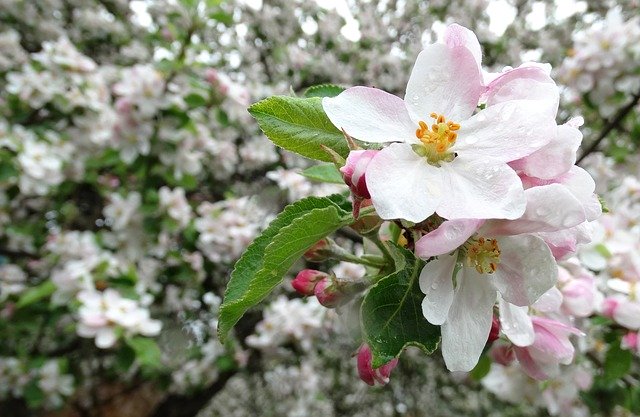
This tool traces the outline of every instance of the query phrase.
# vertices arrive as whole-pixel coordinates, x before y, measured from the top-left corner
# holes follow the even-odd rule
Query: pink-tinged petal
[[[366,183],[374,206],[379,216],[384,219],[404,219],[416,223],[420,222],[433,214],[442,197],[443,192],[441,173],[440,169],[428,164],[426,159],[417,155],[408,144],[392,144],[386,148],[382,149],[369,163],[366,173]]]
[[[549,116],[555,117],[559,103],[559,89],[546,71],[539,67],[528,66],[526,67],[520,67],[503,73],[489,83],[485,96],[487,106],[492,106],[499,103],[515,100],[537,100],[539,106],[544,106]]]
[[[448,219],[480,219],[499,218],[514,219],[519,217],[523,214],[526,204],[525,196],[520,179],[517,175],[507,164],[494,160],[464,156],[458,156],[452,162],[443,164],[439,169],[443,172],[443,186],[446,191],[436,211],[441,216]]]
[[[559,311],[561,306],[563,302],[563,296],[561,292],[558,288],[554,286],[542,295],[532,306],[536,310],[546,313],[556,312]]]
[[[444,115],[447,119],[458,123],[471,115],[477,106],[479,98],[484,89],[482,85],[482,77],[475,59],[471,51],[465,47],[460,46],[451,48],[443,44],[433,44],[426,47],[418,56],[410,77],[406,90],[405,101],[414,122],[423,120],[430,124],[430,114],[435,112]]]
[[[530,188],[524,191],[527,203],[525,212],[520,218],[513,220],[495,220],[486,222],[481,233],[493,236],[504,235],[514,235],[526,233],[545,232],[551,232],[576,226],[586,220],[582,204],[567,188],[559,184],[551,184],[543,186]],[[563,210],[558,210],[559,206]]]
[[[514,345],[523,347],[528,346],[534,343],[535,337],[532,321],[528,314],[528,308],[516,306],[503,300],[502,296],[498,296],[498,300],[500,312],[500,316],[501,330],[509,339]]]
[[[496,292],[483,276],[470,268],[463,268],[458,275],[453,304],[450,309],[448,318],[441,328],[442,334],[442,352],[447,368],[452,371],[469,371],[475,367],[486,343],[491,329],[493,314],[492,310],[496,300]]]
[[[533,322],[536,338],[532,348],[540,354],[555,358],[557,362],[565,364],[571,363],[575,350],[568,337],[572,334],[585,335],[577,329],[556,321],[540,317],[534,317]]]
[[[549,143],[555,134],[556,124],[554,119],[546,114],[543,107],[539,106],[538,101],[528,100],[516,100],[497,104],[486,108],[470,118],[460,122],[461,126],[456,142],[449,150],[462,155],[468,154],[478,158],[490,158],[506,162],[522,158],[533,153]]]
[[[444,42],[449,48],[466,47],[472,54],[479,68],[481,69],[482,52],[480,44],[474,32],[458,24],[451,24],[446,29],[444,35]]]
[[[527,175],[543,179],[550,179],[555,178],[569,171],[575,162],[577,150],[582,140],[582,134],[578,129],[565,125],[557,126],[557,133],[548,145],[526,157],[522,159],[512,162],[511,166],[515,169],[522,171]]]
[[[585,170],[577,166],[573,166],[569,171],[569,172],[563,175],[558,182],[567,187],[583,205],[586,217],[588,221],[592,221],[598,218],[602,213],[602,207],[597,197],[594,193],[595,187],[595,182],[589,173]]]
[[[426,234],[415,243],[415,254],[419,257],[423,259],[451,252],[456,249],[464,243],[477,231],[484,221],[475,219],[458,219],[456,220],[448,220],[442,223],[437,229]]]
[[[442,325],[445,321],[448,315],[453,299],[454,294],[453,283],[453,274],[457,257],[457,252],[450,255],[443,255],[427,263],[421,272],[419,280],[420,289],[425,295],[422,305],[423,315],[429,322],[435,325]]]
[[[523,348],[515,347],[514,350],[517,359],[526,374],[533,378],[537,380],[545,380],[549,378],[550,374],[543,367],[539,366],[538,362],[533,358],[527,348]]]
[[[502,237],[498,238],[498,245],[501,251],[500,258],[496,271],[491,276],[492,281],[505,300],[518,306],[528,306],[532,304],[557,282],[558,272],[557,265],[547,245],[541,238],[531,235],[519,235]]]
[[[347,89],[337,96],[331,98],[325,97],[322,101],[323,109],[333,124],[339,129],[343,129],[351,136],[364,141],[379,143],[398,141],[403,142],[411,140],[417,141],[415,134],[418,125],[411,120],[404,101],[398,97],[379,89],[358,86]]]
[[[551,250],[554,257],[559,260],[563,259],[574,253],[575,253],[578,243],[588,243],[591,241],[590,234],[590,224],[586,222],[577,226],[567,229],[554,232],[541,232],[537,234],[540,237],[545,241]]]

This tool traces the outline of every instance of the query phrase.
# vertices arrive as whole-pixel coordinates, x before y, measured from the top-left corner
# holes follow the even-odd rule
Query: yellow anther
[[[482,237],[475,239],[471,239],[465,244],[466,250],[466,265],[469,267],[473,267],[478,273],[485,274],[483,273],[491,274],[495,272],[500,262],[500,250],[496,239],[486,239]]]
[[[447,121],[444,115],[431,112],[430,117],[436,122],[430,125],[423,121],[418,122],[419,127],[416,131],[416,136],[425,148],[420,150],[419,154],[427,157],[429,163],[436,165],[441,161],[445,160],[449,161],[453,159],[454,155],[447,151],[454,144],[457,138],[455,131],[460,130],[460,125],[452,121]]]

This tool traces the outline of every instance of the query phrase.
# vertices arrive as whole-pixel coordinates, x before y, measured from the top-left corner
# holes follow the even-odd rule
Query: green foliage
[[[304,98],[281,96],[272,96],[256,103],[249,107],[249,112],[257,121],[260,127],[267,137],[276,145],[305,157],[326,162],[332,162],[331,158],[321,146],[326,146],[341,156],[346,157],[350,151],[342,133],[333,125],[324,112],[322,105],[322,99],[318,97]]]
[[[396,263],[397,271],[383,278],[374,285],[365,296],[361,308],[361,323],[365,340],[370,346],[373,356],[373,367],[379,367],[399,356],[403,349],[408,346],[416,346],[422,349],[425,353],[430,354],[436,349],[440,339],[440,330],[438,326],[431,325],[423,317],[421,304],[424,296],[419,287],[418,277],[424,265],[423,261],[413,255],[410,251],[394,246],[396,253],[401,256]]]
[[[319,182],[339,184],[344,184],[343,178],[341,174],[334,164],[330,163],[322,164],[316,165],[306,169],[302,172],[302,175],[311,180]]]
[[[345,90],[344,88],[333,84],[321,84],[323,85],[318,85],[310,87],[304,92],[304,97],[308,98],[313,97],[334,97],[338,95]]]
[[[613,381],[621,378],[628,373],[631,367],[633,355],[631,351],[626,349],[622,349],[619,343],[615,343],[610,346],[605,357],[603,378],[608,381]]]
[[[22,308],[31,305],[40,301],[45,298],[49,297],[54,292],[56,288],[55,284],[51,281],[46,281],[42,283],[25,291],[20,297],[16,304],[16,308]]]
[[[297,259],[316,242],[339,228],[350,224],[353,220],[349,210],[345,210],[340,203],[343,199],[339,195],[325,198],[310,197],[287,206],[254,241],[236,264],[233,271],[225,293],[224,301],[220,309],[218,331],[220,339],[224,341],[229,331],[247,310],[265,298],[282,280],[285,274]]]
[[[157,369],[162,368],[161,355],[161,351],[155,340],[150,338],[139,336],[138,336],[125,339],[128,346],[133,349],[137,361],[144,367],[151,369]]]
[[[491,366],[492,360],[487,354],[483,354],[474,368],[470,373],[471,378],[477,381],[479,381],[483,378],[489,373]]]

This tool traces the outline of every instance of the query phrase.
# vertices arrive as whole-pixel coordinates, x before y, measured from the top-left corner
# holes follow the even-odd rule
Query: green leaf
[[[38,381],[36,379],[32,379],[23,389],[23,396],[27,403],[30,408],[39,408],[43,403],[45,399],[45,395],[38,385]]]
[[[341,227],[350,224],[353,220],[350,212],[341,207],[342,196],[338,195],[324,198],[310,197],[299,201],[286,207],[254,241],[247,249],[235,266],[228,284],[220,311],[218,330],[220,340],[224,342],[227,334],[247,310],[262,300],[279,284],[290,267],[304,252],[319,240]]]
[[[484,353],[480,358],[478,362],[472,371],[470,371],[470,375],[474,380],[479,381],[483,378],[489,373],[491,366],[492,360]]]
[[[604,380],[613,381],[621,378],[629,372],[632,363],[633,355],[630,350],[622,349],[618,343],[611,345],[606,354],[604,364]]]
[[[135,337],[127,338],[126,341],[127,345],[133,349],[136,358],[142,366],[156,369],[162,367],[161,356],[162,356],[161,351],[155,340],[153,339],[141,336],[137,336]]]
[[[305,91],[303,95],[308,98],[313,97],[334,97],[338,95],[346,89],[337,85],[331,84],[321,84],[323,85],[318,85],[310,87]]]
[[[342,175],[333,163],[329,163],[327,164],[322,164],[313,166],[304,170],[301,174],[307,178],[319,182],[341,184],[345,184]]]
[[[48,280],[34,287],[30,288],[23,293],[20,297],[16,303],[16,308],[22,308],[28,306],[48,297],[56,290],[56,286],[53,282]]]
[[[418,277],[425,263],[413,255],[410,251],[394,246],[405,259],[405,267],[377,282],[365,296],[361,308],[361,323],[365,340],[370,347],[373,355],[372,367],[379,367],[398,357],[404,348],[408,346],[417,346],[430,355],[436,348],[440,340],[440,328],[427,322],[422,313],[422,303],[424,296],[419,287]]]
[[[202,107],[206,106],[207,102],[207,99],[201,95],[196,93],[193,93],[189,94],[184,98],[185,102],[189,107],[194,108]]]
[[[333,125],[324,112],[322,105],[322,99],[318,97],[306,98],[301,98],[285,96],[273,96],[256,103],[249,107],[249,112],[257,121],[260,127],[267,137],[278,146],[308,158],[328,162],[332,161],[328,153],[323,150],[321,145],[327,146],[345,159],[349,152],[348,145],[342,133]]]
[[[19,172],[13,164],[9,162],[0,161],[0,182],[6,182],[15,177],[18,176]]]

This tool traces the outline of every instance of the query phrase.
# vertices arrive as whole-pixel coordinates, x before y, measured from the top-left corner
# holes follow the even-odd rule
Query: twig
[[[640,91],[632,96],[632,100],[617,112],[615,116],[608,122],[598,136],[576,161],[578,165],[586,156],[595,151],[603,140],[614,130],[633,108],[637,105],[640,100]]]

